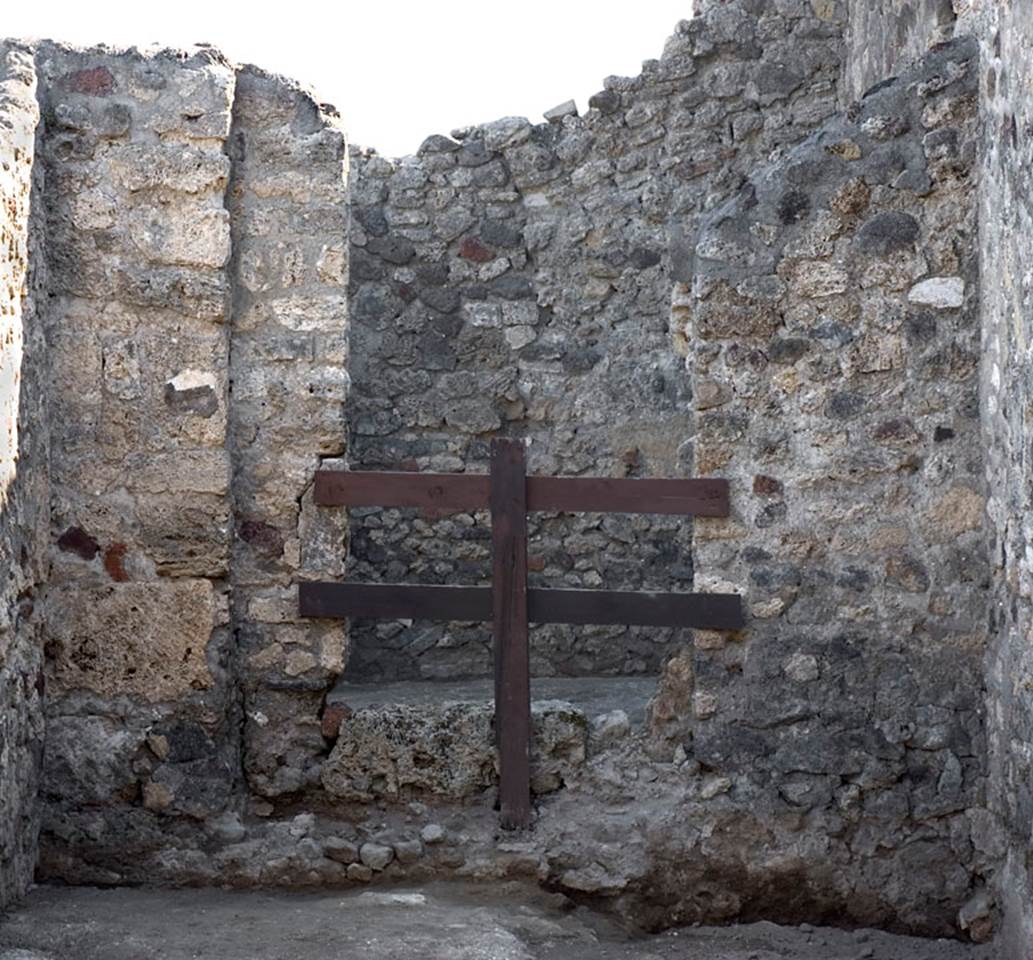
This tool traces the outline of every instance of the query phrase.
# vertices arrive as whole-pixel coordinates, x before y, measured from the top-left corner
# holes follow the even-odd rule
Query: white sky
[[[189,46],[199,41],[217,45],[236,63],[250,62],[301,81],[341,111],[351,141],[394,155],[414,152],[426,135],[510,115],[525,115],[538,122],[543,111],[573,97],[584,112],[588,97],[601,88],[604,75],[636,75],[643,60],[658,57],[677,21],[691,16],[692,0],[640,0],[635,6],[610,0],[359,0],[322,3],[311,0],[61,0],[0,0],[0,31],[7,37],[46,37],[82,44]]]

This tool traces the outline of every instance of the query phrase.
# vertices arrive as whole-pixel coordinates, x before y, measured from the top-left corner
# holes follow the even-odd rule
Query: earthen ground
[[[369,960],[735,960],[990,960],[986,949],[943,940],[919,940],[867,930],[850,931],[760,923],[723,928],[696,927],[653,936],[632,936],[599,915],[574,907],[565,899],[520,886],[433,885],[429,887],[312,894],[202,890],[157,890],[39,887],[0,923],[0,960],[338,960],[346,956]]]

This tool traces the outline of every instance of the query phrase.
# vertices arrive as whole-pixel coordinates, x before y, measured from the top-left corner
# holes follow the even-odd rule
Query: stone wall
[[[39,289],[43,279],[41,233],[38,212],[40,170],[34,164],[37,119],[36,76],[30,51],[18,44],[2,43],[0,47],[0,330],[0,909],[23,893],[32,878],[36,860],[40,816],[38,798],[44,738],[42,652],[40,601],[46,574],[45,558],[48,535],[47,425],[42,328],[39,315]]]
[[[980,38],[939,45],[957,16],[946,3],[713,0],[634,78],[609,78],[582,117],[567,103],[536,125],[513,118],[426,139],[417,156],[394,161],[347,147],[334,113],[286,79],[229,64],[208,46],[185,52],[4,46],[0,87],[4,237],[0,409],[18,429],[0,449],[0,548],[13,573],[0,586],[0,901],[22,891],[33,864],[44,674],[48,701],[40,877],[70,881],[321,885],[462,877],[531,879],[651,925],[739,919],[854,923],[985,940],[999,904],[1013,957],[1033,936],[1029,822],[1029,395],[1031,67],[1030,4],[958,4],[957,27]],[[663,674],[647,712],[535,703],[534,829],[524,836],[498,836],[490,708],[484,700],[391,702],[375,681],[488,675],[484,625],[353,625],[299,621],[294,586],[307,577],[483,583],[489,539],[485,516],[353,510],[350,559],[345,512],[312,506],[311,479],[318,466],[483,471],[491,435],[526,436],[534,472],[634,476],[717,474],[733,482],[729,521],[542,515],[531,523],[531,575],[539,585],[741,591],[750,617],[741,634],[542,628],[533,636],[535,674]],[[346,663],[368,691],[354,711],[326,696]]]
[[[698,587],[733,586],[743,594],[751,615],[741,638],[697,633],[693,655],[693,750],[697,761],[734,779],[738,797],[777,823],[797,822],[800,844],[816,843],[831,864],[844,855],[857,858],[851,909],[873,910],[883,897],[902,921],[930,925],[939,910],[945,930],[989,863],[979,843],[985,770],[981,661],[986,644],[985,610],[989,571],[983,543],[984,482],[979,443],[979,346],[975,186],[977,48],[961,41],[927,57],[917,69],[872,93],[777,164],[758,170],[737,196],[708,217],[697,250],[694,284],[674,289],[674,320],[692,346],[689,366],[699,415],[694,449],[697,472],[724,474],[733,484],[733,517],[727,521],[697,521],[693,547]]]
[[[988,804],[1002,830],[998,841],[1006,860],[995,887],[1004,918],[1002,951],[1011,960],[1027,960],[1033,940],[1033,871],[1030,867],[1033,814],[1033,712],[1031,647],[1033,582],[1033,479],[1030,440],[1033,429],[1033,385],[1029,379],[1033,357],[1033,209],[1029,185],[1033,176],[1033,2],[1018,0],[1008,3],[970,3],[962,23],[980,38],[983,60],[981,99],[983,103],[979,246],[983,281],[980,307],[983,327],[982,405],[990,522],[989,551],[994,583],[989,623],[993,640],[988,659],[988,727],[989,763]]]
[[[305,499],[320,460],[343,449],[344,140],[311,99],[284,80],[234,68],[207,47],[190,54],[73,50],[46,43],[37,50],[43,93],[50,307],[47,317],[53,420],[52,564],[47,612],[48,731],[42,869],[46,876],[118,882],[132,862],[159,856],[174,835],[197,837],[234,821],[246,796],[243,776],[258,794],[290,792],[316,779],[309,754],[325,749],[318,727],[323,693],[342,668],[341,626],[296,625],[295,581],[343,566],[345,545],[340,520],[312,516]]]
[[[550,111],[544,124],[513,118],[426,139],[416,156],[392,162],[365,150],[353,162],[351,461],[353,468],[485,471],[489,436],[499,432],[528,438],[531,472],[617,476],[685,476],[691,467],[686,443],[692,431],[691,387],[683,369],[687,343],[668,327],[671,279],[688,266],[670,259],[670,226],[691,235],[696,215],[736,188],[756,162],[799,141],[834,110],[841,57],[841,12],[835,4],[749,2],[713,5],[699,19],[682,21],[658,60],[648,61],[635,78],[610,77],[581,117],[569,103]],[[533,584],[580,587],[687,589],[693,580],[689,524],[679,518],[535,515],[530,519],[530,560]],[[490,534],[483,516],[434,517],[373,509],[354,512],[350,577],[447,584],[484,582]],[[361,681],[488,674],[488,631],[484,625],[381,624],[353,624],[348,677]],[[684,635],[640,628],[541,626],[532,631],[532,668],[535,676],[656,673]]]
[[[47,44],[37,50],[44,120],[40,156],[45,167],[50,301],[46,317],[51,376],[53,477],[51,563],[47,609],[48,733],[42,871],[58,876],[81,855],[87,836],[101,877],[117,883],[124,853],[161,846],[164,826],[213,816],[226,807],[237,775],[239,715],[230,669],[233,655],[226,586],[231,540],[230,463],[227,445],[229,217],[222,203],[230,168],[225,152],[234,73],[216,54],[202,50],[183,60],[171,51],[150,56],[99,49],[80,51]]]
[[[340,579],[346,554],[343,511],[313,508],[311,490],[316,469],[344,453],[347,320],[345,293],[347,250],[346,146],[335,119],[293,83],[249,67],[238,71],[231,134],[232,175],[229,198],[233,240],[232,395],[229,444],[233,457],[233,506],[236,526],[230,582],[245,715],[243,761],[249,787],[261,797],[298,794],[317,785],[326,747],[319,720],[325,694],[344,668],[344,625],[298,620],[296,584],[299,579]]]
[[[925,54],[931,46],[950,39],[954,32],[958,0],[854,0],[848,4],[848,18],[846,34],[846,50],[841,90],[844,104],[858,99],[872,86],[906,69]]]

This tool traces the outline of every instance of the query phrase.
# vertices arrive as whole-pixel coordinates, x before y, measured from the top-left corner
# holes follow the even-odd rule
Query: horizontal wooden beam
[[[539,623],[608,624],[728,630],[742,629],[744,622],[740,596],[734,594],[716,594],[579,590],[528,589],[528,620]],[[492,591],[490,587],[304,582],[299,585],[299,603],[301,616],[323,618],[416,619],[473,621],[492,619]]]
[[[729,485],[726,479],[636,479],[593,477],[528,477],[527,486],[528,511],[646,513],[725,517],[729,515]]]
[[[738,594],[723,594],[544,589],[530,589],[528,599],[530,621],[539,623],[590,624],[619,624],[664,627],[690,627],[700,629],[738,630],[744,626],[741,599]]]
[[[358,507],[363,506],[434,508],[466,512],[488,508],[490,488],[489,476],[485,474],[436,474],[409,472],[351,471],[333,471],[326,470],[315,473],[314,500],[317,505]]]
[[[619,478],[537,477],[527,477],[526,499],[528,511],[571,512],[622,512],[726,517],[729,513],[729,485],[726,479],[633,479]],[[488,509],[490,493],[489,476],[480,474],[431,474],[371,471],[327,471],[316,472],[314,497],[316,504],[326,506],[351,506],[414,507],[461,511]]]
[[[299,586],[299,606],[301,616],[323,618],[403,619],[453,620],[471,621],[492,619],[492,591],[487,587],[317,582],[301,582]]]

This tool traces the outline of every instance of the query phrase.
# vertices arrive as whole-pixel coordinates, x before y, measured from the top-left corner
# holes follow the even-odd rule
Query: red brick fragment
[[[100,549],[99,545],[96,540],[80,527],[71,526],[58,538],[57,545],[62,551],[74,553],[85,560],[91,560],[96,556]]]
[[[771,495],[780,493],[783,488],[782,483],[776,479],[772,477],[764,475],[755,475],[753,483],[753,490],[755,494],[762,495]]]
[[[70,73],[61,78],[61,85],[70,92],[94,96],[108,96],[113,92],[115,85],[115,78],[107,68],[99,66]]]
[[[324,709],[321,720],[322,735],[328,739],[334,740],[338,737],[341,724],[352,716],[352,710],[345,705],[331,704]]]
[[[482,243],[479,238],[473,237],[467,237],[462,242],[460,246],[459,255],[464,258],[472,261],[481,263],[490,261],[494,259],[495,255],[493,251]]]
[[[112,579],[117,582],[125,582],[130,579],[124,567],[124,560],[127,550],[126,543],[114,543],[105,550],[103,561],[104,568]]]
[[[282,556],[284,548],[283,536],[275,526],[261,521],[253,520],[246,520],[240,523],[238,530],[240,537],[258,551],[270,557],[274,558]]]

